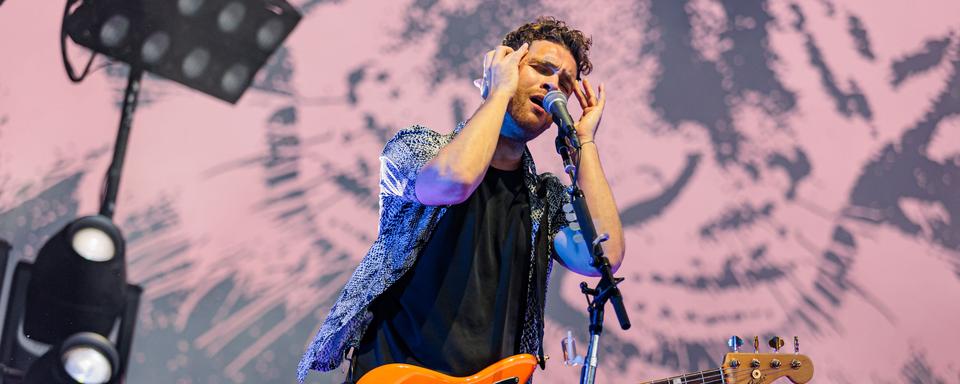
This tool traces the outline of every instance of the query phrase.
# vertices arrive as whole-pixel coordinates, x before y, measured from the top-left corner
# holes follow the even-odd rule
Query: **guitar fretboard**
[[[641,383],[644,384],[726,384],[726,378],[721,368],[715,369],[683,374],[679,376]]]

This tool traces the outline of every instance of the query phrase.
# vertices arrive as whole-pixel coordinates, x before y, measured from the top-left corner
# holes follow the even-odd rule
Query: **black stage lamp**
[[[125,262],[125,242],[121,232],[108,216],[94,215],[76,219],[49,238],[39,251],[34,262],[19,261],[12,275],[5,318],[0,336],[0,366],[4,375],[0,382],[36,384],[43,383],[121,383],[127,366],[142,287],[126,283]],[[5,243],[0,240],[0,256],[4,256]],[[1,277],[7,268],[5,262],[0,271]]]
[[[120,231],[112,222],[127,145],[143,72],[149,71],[234,104],[249,86],[254,76],[300,21],[302,15],[284,0],[66,0],[61,33],[61,51],[68,76],[77,83],[88,74],[92,57],[80,77],[76,75],[65,52],[67,34],[78,44],[130,65],[112,161],[106,175],[99,215],[83,217],[74,221],[53,236],[40,250],[33,264],[21,261],[14,270],[5,319],[0,336],[0,371],[4,378],[29,378],[26,383],[122,382],[127,364],[142,287],[126,283],[125,264],[125,243]]]
[[[101,384],[111,382],[116,377],[119,370],[120,361],[118,353],[109,340],[97,333],[82,332],[73,335],[62,342],[53,346],[39,359],[30,366],[24,378],[24,384],[59,384],[92,383]]]
[[[65,20],[65,31],[76,43],[145,71],[151,72],[231,103],[235,103],[247,88],[256,73],[300,21],[301,15],[287,2],[279,0],[86,0]]]
[[[125,245],[121,232],[110,219],[100,215],[81,217],[69,224],[47,241],[40,250],[33,265],[32,277],[28,284],[26,306],[24,316],[24,333],[28,338],[48,344],[55,344],[74,334],[82,332],[95,332],[105,336],[109,335],[124,308],[126,289],[125,259],[124,255]]]

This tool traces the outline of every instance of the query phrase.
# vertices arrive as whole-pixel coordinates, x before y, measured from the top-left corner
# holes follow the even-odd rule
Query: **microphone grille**
[[[542,102],[543,106],[546,111],[550,111],[553,104],[558,102],[566,105],[566,96],[561,92],[557,90],[550,90],[545,96]]]

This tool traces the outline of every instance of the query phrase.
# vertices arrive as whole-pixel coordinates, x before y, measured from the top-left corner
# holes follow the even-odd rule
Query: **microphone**
[[[561,92],[557,90],[551,90],[545,96],[542,102],[543,108],[551,114],[559,129],[558,134],[558,138],[567,138],[574,149],[580,149],[580,144],[576,132],[573,121],[567,109],[567,103],[566,96]]]

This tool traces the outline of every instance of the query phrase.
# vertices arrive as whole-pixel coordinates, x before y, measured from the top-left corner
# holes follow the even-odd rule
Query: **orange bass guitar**
[[[786,377],[795,384],[803,384],[809,382],[813,374],[813,363],[807,356],[799,354],[783,353],[755,353],[738,352],[725,354],[723,367],[656,380],[642,382],[646,384],[765,384],[770,383],[782,377]],[[361,378],[358,384],[513,384],[526,383],[532,374],[538,362],[535,356],[527,354],[521,354],[506,358],[490,366],[471,376],[459,377],[448,376],[428,369],[406,364],[387,364],[370,371]]]

